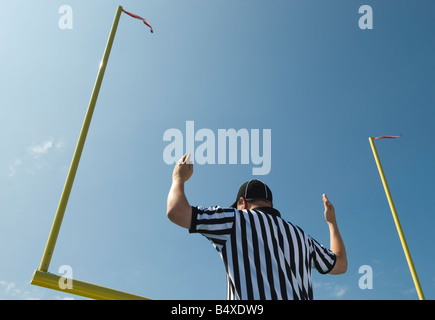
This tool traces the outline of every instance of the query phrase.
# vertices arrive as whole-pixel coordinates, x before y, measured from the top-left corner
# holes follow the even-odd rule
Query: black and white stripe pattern
[[[189,232],[194,233],[200,233],[209,239],[220,254],[224,262],[227,274],[227,296],[229,300],[242,299],[281,299],[285,300],[300,299],[313,299],[311,277],[311,267],[315,268],[321,273],[328,273],[334,266],[336,257],[330,250],[325,248],[299,228],[283,220],[276,209],[264,207],[252,210],[239,210],[231,208],[209,207],[211,208],[192,207],[192,223]]]

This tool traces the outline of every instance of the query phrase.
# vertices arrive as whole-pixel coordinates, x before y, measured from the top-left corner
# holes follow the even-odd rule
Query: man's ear
[[[248,209],[248,202],[242,197],[240,197],[239,201],[239,205],[241,208],[241,210]]]

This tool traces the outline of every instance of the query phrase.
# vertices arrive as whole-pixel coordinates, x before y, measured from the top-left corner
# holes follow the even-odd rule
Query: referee
[[[273,208],[272,193],[268,186],[259,180],[251,180],[241,185],[235,202],[230,208],[212,207],[207,208],[190,206],[184,192],[184,184],[193,174],[193,164],[189,163],[189,154],[185,154],[177,163],[172,173],[172,183],[167,200],[167,216],[174,223],[189,230],[190,233],[199,233],[209,239],[220,254],[225,265],[227,280],[227,296],[228,300],[250,299],[299,300],[313,299],[311,269],[314,268],[322,274],[341,274],[347,271],[347,261],[345,247],[337,226],[334,207],[324,194],[323,197],[325,218],[330,230],[330,250],[324,247],[298,227],[282,219],[279,211]]]

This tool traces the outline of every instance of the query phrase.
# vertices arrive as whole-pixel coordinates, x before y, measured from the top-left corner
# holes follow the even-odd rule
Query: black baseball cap
[[[272,203],[272,193],[269,187],[263,182],[259,180],[255,179],[246,182],[241,185],[238,191],[236,201],[230,206],[237,209],[237,203],[240,198],[241,197],[245,199],[256,198],[262,198],[268,200]]]

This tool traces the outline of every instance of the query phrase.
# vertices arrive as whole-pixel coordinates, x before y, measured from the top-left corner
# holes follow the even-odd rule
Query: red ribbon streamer
[[[399,138],[403,135],[401,133],[400,136],[381,136],[373,138],[373,139],[377,139],[390,138]]]
[[[153,33],[153,29],[149,22],[145,19],[139,16],[126,11],[123,8],[122,10],[123,12],[129,15],[134,18],[141,20],[146,25],[150,28],[150,32]]]

